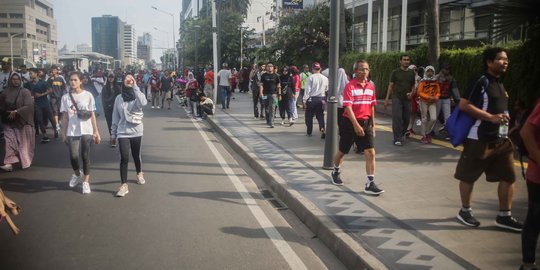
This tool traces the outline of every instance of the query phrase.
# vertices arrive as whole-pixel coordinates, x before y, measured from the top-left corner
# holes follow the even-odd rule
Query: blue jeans
[[[220,86],[222,97],[221,95],[221,99],[222,109],[229,108],[230,100],[230,96],[229,91],[230,87],[228,86]]]

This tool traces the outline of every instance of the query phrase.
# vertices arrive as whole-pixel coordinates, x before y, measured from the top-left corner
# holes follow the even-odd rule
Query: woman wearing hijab
[[[186,96],[189,100],[190,102],[190,106],[191,114],[195,117],[202,115],[199,111],[199,101],[198,92],[200,88],[200,86],[198,82],[195,78],[193,73],[189,71],[188,76],[188,81],[186,85]]]
[[[107,78],[107,81],[102,91],[101,97],[104,111],[105,118],[107,123],[109,134],[111,134],[112,117],[115,99],[120,94],[120,90],[115,83],[114,78],[114,74],[110,73]],[[116,141],[111,136],[110,141],[111,147],[116,147]]]
[[[439,100],[440,92],[440,87],[438,82],[435,76],[435,70],[433,66],[426,66],[424,76],[420,82],[417,89],[420,100],[420,106],[422,126],[421,132],[423,137],[422,136],[421,142],[425,144],[431,143],[431,139],[432,139],[430,134],[435,124],[436,120],[437,111],[436,110],[437,101]]]
[[[31,93],[29,90],[22,87],[21,75],[13,72],[8,81],[8,86],[0,95],[0,112],[4,130],[5,146],[5,150],[4,165],[0,168],[6,171],[12,171],[14,163],[20,163],[22,169],[30,167],[33,159],[35,142],[34,119],[34,104]]]
[[[124,197],[128,192],[127,176],[130,148],[135,165],[137,176],[137,183],[141,185],[146,184],[142,170],[141,157],[141,152],[143,132],[143,125],[142,121],[143,115],[143,107],[147,104],[147,100],[145,96],[136,85],[135,80],[132,75],[127,75],[124,80],[124,83],[121,95],[117,96],[115,101],[112,122],[112,137],[118,141],[121,159],[120,162],[120,170],[121,184],[116,195],[118,197]]]

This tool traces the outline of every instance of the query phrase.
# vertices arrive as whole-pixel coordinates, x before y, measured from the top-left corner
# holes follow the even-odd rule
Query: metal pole
[[[176,43],[175,32],[175,18],[174,13],[171,13],[172,19],[173,25],[172,23],[173,31],[173,45],[172,43],[174,50],[174,54],[173,61],[174,69],[172,69],[176,72],[177,67],[176,63],[177,53]]]
[[[243,68],[243,27],[240,27],[240,70],[244,69]]]
[[[13,56],[13,39],[14,35],[10,35],[10,45],[11,61],[11,70],[13,73],[13,61],[14,63]]]
[[[211,0],[212,2],[212,25],[213,47],[213,61],[214,79],[214,83],[213,100],[216,105],[217,103],[217,73],[218,61],[217,40],[217,30],[216,9],[216,0]]]
[[[356,4],[354,3],[357,1],[353,0],[352,3],[352,28],[351,35],[352,51],[355,51],[355,45],[354,47],[355,37],[355,8]],[[370,24],[368,24],[368,29],[370,26]]]
[[[263,30],[262,28],[263,32],[263,47],[267,46],[266,45],[265,36],[265,19],[264,17],[266,16],[262,16],[262,26]]]
[[[332,169],[334,166],[333,162],[334,156],[337,151],[337,96],[336,98],[337,90],[337,75],[339,52],[339,47],[340,1],[331,1],[330,10],[330,41],[329,64],[329,83],[328,106],[327,120],[326,133],[323,168],[326,169]]]

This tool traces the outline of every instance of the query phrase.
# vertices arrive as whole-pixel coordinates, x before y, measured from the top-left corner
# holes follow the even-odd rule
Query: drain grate
[[[274,208],[278,210],[283,210],[288,209],[288,208],[280,199],[276,198],[270,190],[262,189],[261,188],[260,192],[264,199],[269,202],[272,206]]]

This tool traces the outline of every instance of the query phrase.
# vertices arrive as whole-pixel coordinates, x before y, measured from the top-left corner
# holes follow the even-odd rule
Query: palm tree
[[[512,33],[516,29],[523,28],[522,39],[524,40],[536,38],[540,38],[540,13],[537,11],[540,10],[540,1],[536,0],[495,0],[494,11],[495,17],[494,15],[493,38],[500,38]]]

